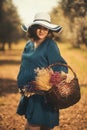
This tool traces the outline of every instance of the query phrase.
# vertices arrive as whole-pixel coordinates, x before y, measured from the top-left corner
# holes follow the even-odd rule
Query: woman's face
[[[36,29],[36,34],[38,38],[43,40],[44,39],[47,37],[49,31],[50,30],[42,26],[38,26],[37,31]]]

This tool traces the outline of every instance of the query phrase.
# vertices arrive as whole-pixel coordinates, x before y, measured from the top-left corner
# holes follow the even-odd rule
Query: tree
[[[63,10],[61,8],[61,4],[58,3],[58,5],[52,9],[50,13],[51,17],[51,21],[54,23],[59,25],[63,27],[63,28],[60,34],[56,33],[54,34],[55,36],[55,40],[59,40],[58,41],[60,40],[61,42],[65,41],[64,42],[70,39],[70,22],[68,18],[66,18],[66,16],[64,14]]]
[[[64,30],[62,34],[62,40],[65,36],[65,38],[70,40],[74,47],[80,47],[80,44],[85,44],[87,47],[87,0],[60,0],[60,3],[59,1],[58,6],[53,9],[51,13],[52,17],[52,20],[57,23],[58,23],[64,27]]]
[[[87,47],[87,1],[85,0],[74,0],[76,1],[70,0],[62,0],[60,4],[61,4],[62,10],[64,11],[64,15],[68,17],[70,20],[72,35],[73,37],[72,42],[74,46],[79,47],[80,47],[80,44],[85,44]]]
[[[0,43],[2,46],[3,51],[5,48],[5,43],[8,43],[9,49],[11,49],[11,43],[13,42],[17,42],[21,35],[21,32],[19,28],[18,27],[19,24],[20,26],[21,22],[19,15],[18,15],[16,7],[13,5],[12,0],[0,0],[0,13],[1,11],[0,16]]]

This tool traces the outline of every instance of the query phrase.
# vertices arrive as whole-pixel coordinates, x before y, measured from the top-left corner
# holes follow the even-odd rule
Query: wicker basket
[[[65,64],[59,63],[55,63],[57,64],[53,64],[48,67],[49,68],[55,66],[64,66],[69,68],[72,72],[74,76],[74,77],[71,81],[70,83],[67,83],[65,80],[61,82],[57,85],[55,86],[57,87],[53,87],[49,90],[44,93],[45,98],[47,103],[51,105],[53,107],[59,109],[57,108],[62,109],[63,109],[71,106],[75,104],[79,101],[81,96],[80,93],[80,89],[78,81],[76,74],[71,67]]]

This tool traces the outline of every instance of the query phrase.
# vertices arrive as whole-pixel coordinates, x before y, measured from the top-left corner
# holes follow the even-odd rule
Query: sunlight
[[[45,1],[37,0],[25,0],[27,1],[23,0],[19,1],[20,0],[13,0],[13,2],[16,6],[18,8],[18,12],[21,17],[21,18],[25,24],[27,24],[33,20],[34,15],[38,12],[49,12],[53,7],[57,6],[58,0],[43,0]]]

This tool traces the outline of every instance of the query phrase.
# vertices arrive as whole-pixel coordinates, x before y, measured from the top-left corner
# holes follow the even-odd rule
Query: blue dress
[[[57,62],[66,63],[64,59],[63,59],[61,55],[58,47],[54,41],[52,39],[48,38],[47,37],[35,50],[34,45],[35,44],[31,41],[28,42],[25,47],[22,56],[22,58],[20,70],[18,75],[17,80],[19,88],[21,88],[29,82],[30,82],[35,79],[35,74],[34,69],[38,68],[36,67],[43,68],[41,67],[46,67],[51,64]],[[56,111],[48,105],[45,103],[44,98],[43,96],[35,94],[35,95],[29,97],[28,104],[26,108],[26,110],[24,114],[27,119],[31,124],[42,125],[46,126],[50,128],[54,128],[53,127],[58,125],[59,123],[59,111],[60,110]],[[53,70],[61,71],[61,70],[66,72],[68,71],[66,67],[60,66],[56,66],[52,68],[54,69]],[[18,105],[17,113],[21,115],[20,112],[20,108]],[[22,102],[23,99],[21,98],[20,102]]]

